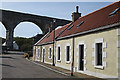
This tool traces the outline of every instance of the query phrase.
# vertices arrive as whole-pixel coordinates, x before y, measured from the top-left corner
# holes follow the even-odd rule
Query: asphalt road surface
[[[30,62],[25,59],[22,54],[6,54],[8,55],[4,55],[0,56],[1,59],[2,57],[2,65],[1,63],[2,67],[2,78],[68,78],[68,76],[63,75],[59,73],[57,73],[53,71],[49,70],[45,68]]]

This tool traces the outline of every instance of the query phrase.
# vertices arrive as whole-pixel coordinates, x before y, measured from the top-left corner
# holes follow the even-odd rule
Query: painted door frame
[[[79,72],[83,73],[86,69],[85,65],[86,63],[85,56],[86,58],[86,50],[85,52],[86,48],[86,43],[85,45],[84,41],[80,41],[79,43],[78,41],[77,49],[78,47],[77,57],[78,55],[77,62],[77,72]],[[84,67],[83,71],[81,70],[79,70],[79,66],[80,68],[79,64],[80,66],[79,62],[80,64],[79,59],[80,55],[79,54],[79,47],[80,45],[84,45],[84,49],[82,50],[84,50],[84,54],[83,59],[84,57],[84,62],[83,63]]]
[[[78,67],[79,71],[84,71],[84,65],[85,67],[84,62],[84,44],[82,44],[80,45],[79,46],[79,53],[78,60],[79,58],[78,63]],[[83,52],[81,54],[80,48],[81,45],[83,47]],[[82,59],[81,61],[81,57],[82,55]],[[81,67],[82,67],[82,68],[81,69]]]

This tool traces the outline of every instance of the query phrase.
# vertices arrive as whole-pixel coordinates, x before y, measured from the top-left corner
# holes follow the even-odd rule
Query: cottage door
[[[82,71],[84,70],[84,45],[79,45],[79,70]]]

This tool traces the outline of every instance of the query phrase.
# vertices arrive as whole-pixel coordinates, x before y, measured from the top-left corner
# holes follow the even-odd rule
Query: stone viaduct
[[[12,11],[4,10],[0,10],[0,20],[5,27],[6,29],[6,44],[9,49],[12,49],[13,47],[13,42],[14,30],[17,25],[22,22],[29,21],[27,22],[31,22],[37,25],[38,25],[38,27],[42,30],[43,34],[47,33],[49,30],[49,28],[51,24],[52,21],[53,23],[53,19],[56,19],[56,26],[54,27],[62,26],[66,24],[71,22],[72,21],[61,19],[55,18],[43,16],[36,15],[25,13],[16,12]]]

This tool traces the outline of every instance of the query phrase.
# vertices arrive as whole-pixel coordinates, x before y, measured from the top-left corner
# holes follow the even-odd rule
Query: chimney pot
[[[81,18],[81,13],[78,12],[78,10],[79,6],[76,6],[76,12],[73,12],[72,15],[72,21],[75,22],[80,16]]]
[[[76,13],[80,13],[78,12],[79,6],[76,6]]]

